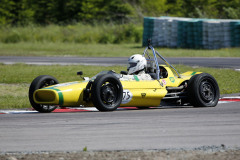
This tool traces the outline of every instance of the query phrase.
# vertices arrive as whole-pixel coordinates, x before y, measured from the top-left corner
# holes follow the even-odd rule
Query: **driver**
[[[145,73],[145,69],[147,68],[147,61],[145,57],[139,54],[135,54],[131,56],[128,60],[128,68],[127,66],[128,74],[126,75],[122,75],[124,76],[120,79],[123,80],[137,80],[135,81],[144,80],[152,80],[151,76],[149,74]]]

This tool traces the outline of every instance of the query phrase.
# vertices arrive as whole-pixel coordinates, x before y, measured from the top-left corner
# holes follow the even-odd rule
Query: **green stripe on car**
[[[195,75],[197,73],[195,72],[194,72],[190,75]]]
[[[134,79],[137,81],[139,81],[138,77],[135,75],[134,74]]]
[[[59,105],[63,105],[64,101],[62,92],[61,91],[61,90],[54,88],[53,90],[57,91],[57,92],[59,96]]]

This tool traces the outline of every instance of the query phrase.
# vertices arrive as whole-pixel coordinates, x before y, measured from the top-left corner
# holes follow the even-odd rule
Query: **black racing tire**
[[[97,76],[92,85],[91,92],[91,98],[92,102],[96,108],[100,111],[113,111],[117,109],[120,105],[122,101],[123,93],[123,88],[121,83],[118,78],[113,75],[109,74],[105,74]]]
[[[195,107],[214,107],[218,104],[220,93],[218,84],[214,77],[207,73],[202,73],[200,74],[194,75],[189,81],[187,90],[188,92],[188,97],[191,105],[192,105]]]
[[[47,75],[41,75],[37,77],[32,81],[32,82],[29,89],[29,100],[32,107],[36,110],[41,113],[47,113],[51,112],[57,108],[57,106],[44,105],[35,103],[34,100],[33,95],[35,90],[49,86],[56,84],[58,84],[59,83],[57,79],[51,76]]]

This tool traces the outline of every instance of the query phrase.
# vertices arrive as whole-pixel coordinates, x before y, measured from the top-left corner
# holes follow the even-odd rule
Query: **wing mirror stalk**
[[[77,72],[77,75],[80,75],[81,78],[86,81],[89,81],[91,79],[88,77],[82,77],[83,73],[84,72],[81,71]]]

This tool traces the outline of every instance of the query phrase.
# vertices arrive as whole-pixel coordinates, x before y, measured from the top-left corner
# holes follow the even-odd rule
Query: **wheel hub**
[[[201,94],[204,101],[209,102],[213,100],[214,98],[214,90],[212,86],[209,82],[203,82],[201,86]]]
[[[109,104],[113,103],[115,99],[114,90],[113,88],[108,85],[104,85],[102,88],[102,95],[101,96],[102,100]]]

